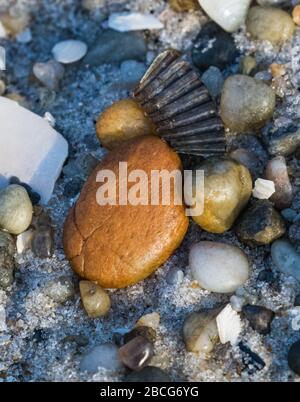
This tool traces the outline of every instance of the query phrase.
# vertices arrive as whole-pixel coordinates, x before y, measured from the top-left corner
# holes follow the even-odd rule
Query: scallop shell
[[[252,0],[199,0],[199,2],[204,11],[208,14],[210,18],[228,32],[233,32],[237,30],[245,21],[250,4]]]
[[[225,138],[223,125],[213,101],[207,89],[201,81],[197,73],[191,68],[190,64],[180,58],[180,53],[172,49],[160,54],[154,61],[135,90],[134,96],[141,106],[157,127],[158,134],[163,138],[176,150],[181,153],[204,156],[219,155],[225,153]]]

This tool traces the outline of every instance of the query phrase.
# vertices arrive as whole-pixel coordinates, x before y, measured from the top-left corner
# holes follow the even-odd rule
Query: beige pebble
[[[106,315],[110,309],[111,304],[109,295],[106,291],[96,284],[92,282],[83,280],[84,281],[80,281],[79,285],[82,303],[89,317],[94,318],[100,317]]]
[[[296,25],[300,26],[300,5],[297,5],[293,10],[292,14],[293,20],[294,21]]]

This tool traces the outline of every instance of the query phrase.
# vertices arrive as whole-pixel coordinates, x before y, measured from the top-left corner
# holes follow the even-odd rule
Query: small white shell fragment
[[[68,142],[41,117],[20,106],[17,102],[11,100],[4,97],[0,97],[0,188],[6,187],[10,178],[15,176],[22,182],[31,186],[31,188],[41,196],[41,203],[46,204],[49,200],[52,194],[55,183],[60,174],[64,162],[68,155]]]
[[[226,32],[234,32],[239,29],[242,24],[244,24],[251,1],[252,0],[198,0],[200,5],[210,18],[223,28]]]
[[[33,229],[30,229],[22,233],[17,236],[16,245],[18,255],[19,254],[21,254],[26,250],[30,249],[34,231]]]
[[[25,30],[17,35],[16,38],[17,42],[25,44],[31,42],[32,38],[31,30],[29,28]]]
[[[109,16],[108,23],[108,27],[109,27],[120,32],[134,31],[139,30],[148,30],[161,29],[165,26],[153,15],[149,14],[149,15],[138,13],[114,13]]]
[[[84,42],[77,40],[66,40],[58,43],[52,48],[52,53],[56,61],[64,64],[68,64],[76,62],[83,58],[87,52],[87,46]]]
[[[55,127],[56,121],[53,115],[49,112],[45,112],[44,117],[45,120],[49,123],[51,127]]]
[[[275,192],[275,185],[273,181],[272,181],[259,178],[255,181],[255,186],[252,192],[253,196],[254,197],[258,199],[269,199]]]
[[[236,345],[238,338],[242,328],[241,325],[241,321],[240,317],[237,312],[233,310],[229,303],[219,314],[216,319],[219,335],[220,340],[222,344],[229,342],[233,345]]]

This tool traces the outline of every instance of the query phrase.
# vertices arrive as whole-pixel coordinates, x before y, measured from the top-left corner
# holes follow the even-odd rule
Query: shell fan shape
[[[225,137],[223,124],[217,112],[216,106],[207,89],[200,80],[199,76],[192,68],[189,63],[180,58],[180,53],[172,49],[163,52],[156,58],[134,91],[134,97],[154,123],[160,136],[164,139],[179,153],[206,157],[214,155],[221,155],[225,153]]]

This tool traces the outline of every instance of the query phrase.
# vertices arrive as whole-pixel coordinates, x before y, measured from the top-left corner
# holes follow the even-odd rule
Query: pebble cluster
[[[0,73],[0,96],[13,100],[42,115],[64,135],[70,144],[69,154],[49,204],[43,205],[41,194],[17,178],[2,183],[0,170],[0,349],[4,353],[0,366],[0,381],[37,380],[116,380],[150,382],[185,380],[236,381],[266,380],[299,381],[300,369],[299,318],[300,272],[300,139],[298,103],[299,73],[297,49],[300,11],[296,1],[260,0],[254,6],[250,0],[174,0],[153,2],[128,9],[98,0],[86,0],[76,9],[98,29],[92,39],[83,27],[66,35],[74,15],[60,22],[46,51],[31,50],[30,66],[8,64],[8,70]],[[95,167],[110,167],[115,171],[123,157],[134,168],[186,168],[204,170],[204,212],[188,221],[181,206],[104,209],[100,214],[95,205]],[[178,154],[161,138],[161,126],[153,109],[173,105],[162,112],[176,122],[185,98],[164,70],[150,84],[151,92],[143,91],[148,75],[142,77],[155,57],[171,43],[176,27],[167,24],[178,19],[197,19],[196,28],[177,44],[202,80],[205,87],[194,85],[206,102],[197,106],[197,121],[186,124],[195,133],[198,155],[180,131],[176,132],[185,152]],[[0,45],[40,48],[42,42],[35,38],[41,28],[34,23],[34,9],[17,10],[8,2],[7,7],[0,7]],[[210,147],[220,126],[219,115],[225,127],[226,153],[210,156]],[[18,92],[14,79],[24,89],[30,83],[27,95]],[[159,100],[156,104],[149,94],[159,89]],[[44,365],[41,355],[49,354],[50,362]],[[91,106],[85,106],[85,89],[88,94]],[[80,278],[72,274],[66,256]],[[89,90],[83,84],[87,78]]]

